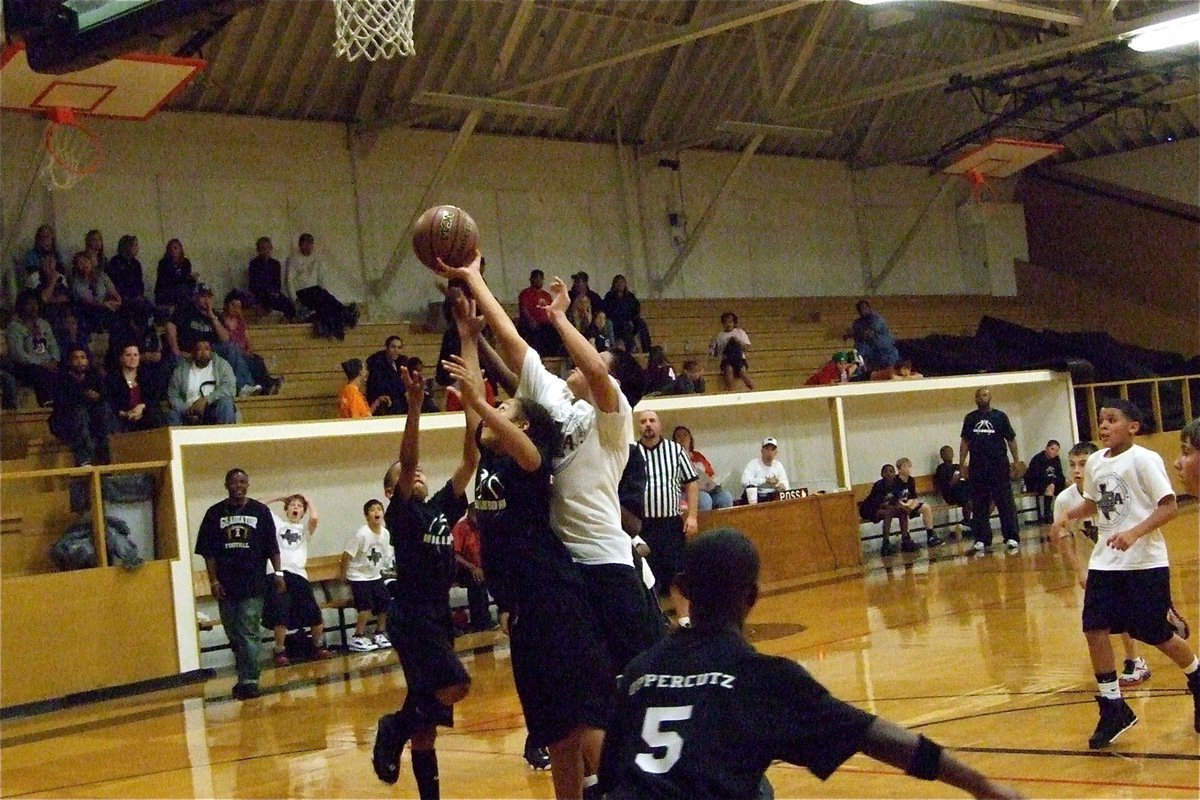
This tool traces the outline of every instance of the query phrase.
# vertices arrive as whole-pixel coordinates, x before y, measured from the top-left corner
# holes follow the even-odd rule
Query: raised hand
[[[472,276],[482,276],[482,253],[477,249],[472,260],[468,265],[460,267],[451,267],[438,257],[436,261],[438,267],[433,271],[438,275],[446,279],[459,279],[468,283]]]
[[[415,378],[407,367],[401,367],[398,371],[405,388],[405,394],[409,411],[415,410],[419,411],[424,401],[424,387],[423,382],[419,379]]]
[[[449,359],[441,361],[443,368],[455,379],[458,391],[462,400],[464,407],[481,402],[486,402],[482,376],[478,368],[471,368],[460,355],[452,355]]]
[[[473,338],[481,333],[486,326],[486,319],[479,313],[475,299],[464,296],[461,292],[454,298],[453,309],[453,315],[457,325],[461,339]]]
[[[560,277],[556,276],[550,285],[548,291],[552,299],[549,308],[564,314],[569,307],[570,303],[569,289]]]

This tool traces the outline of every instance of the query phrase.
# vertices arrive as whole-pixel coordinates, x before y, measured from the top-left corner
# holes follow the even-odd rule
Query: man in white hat
[[[773,437],[767,437],[763,440],[760,450],[760,457],[751,460],[744,469],[742,475],[742,485],[748,489],[752,488],[756,490],[758,499],[768,498],[773,499],[778,493],[789,488],[787,475],[782,463],[776,459],[778,447],[777,440]]]

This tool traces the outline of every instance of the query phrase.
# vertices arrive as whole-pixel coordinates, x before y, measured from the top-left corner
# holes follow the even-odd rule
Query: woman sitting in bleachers
[[[154,293],[155,305],[171,307],[186,304],[194,293],[198,280],[193,270],[190,260],[186,257],[182,243],[179,239],[171,239],[167,244],[165,253],[158,263]]]
[[[98,269],[93,255],[87,251],[81,251],[73,257],[74,273],[71,280],[71,291],[83,328],[90,333],[107,332],[115,320],[117,311],[122,307],[122,299],[109,277]]]
[[[135,343],[129,343],[122,348],[119,368],[109,372],[105,379],[104,396],[113,411],[115,430],[119,432],[146,430],[163,426],[166,422],[161,406],[164,395],[158,394],[154,380],[147,380],[147,372],[141,368],[141,355],[139,346]]]

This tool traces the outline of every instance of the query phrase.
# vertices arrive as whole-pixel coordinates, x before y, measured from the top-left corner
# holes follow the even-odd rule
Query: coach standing
[[[260,627],[265,595],[265,567],[268,561],[273,572],[274,592],[286,592],[272,513],[266,505],[247,496],[249,478],[245,471],[234,467],[224,476],[228,498],[211,506],[206,512],[199,529],[195,552],[204,557],[213,597],[218,601],[219,614],[234,653],[237,677],[232,693],[235,699],[244,700],[258,697]]]
[[[1009,550],[1014,552],[1019,546],[1017,518],[1011,483],[1010,466],[1006,449],[1010,451],[1014,462],[1019,462],[1015,433],[1006,414],[991,407],[991,390],[983,386],[974,393],[977,410],[966,415],[963,422],[959,453],[963,476],[968,479],[973,513],[971,521],[975,552],[983,552],[990,549],[992,538],[989,509],[994,501],[1000,518],[1002,535]]]
[[[644,498],[644,519],[641,535],[650,548],[648,561],[655,578],[656,589],[660,597],[667,597],[672,582],[680,566],[686,537],[697,533],[698,489],[697,475],[687,451],[677,443],[663,439],[661,421],[655,411],[643,411],[636,414],[640,435],[637,448],[646,465],[647,480]],[[687,492],[687,511],[686,522],[681,515],[680,498],[681,490]]]

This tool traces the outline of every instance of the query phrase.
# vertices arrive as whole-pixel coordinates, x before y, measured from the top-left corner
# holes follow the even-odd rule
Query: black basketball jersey
[[[477,520],[481,536],[481,548],[489,589],[502,611],[516,610],[523,594],[537,591],[539,582],[555,579],[577,580],[577,572],[565,546],[554,533],[549,523],[550,460],[544,453],[541,468],[527,473],[511,456],[496,454],[482,448],[475,483]]]
[[[705,631],[684,629],[653,646],[630,663],[620,681],[616,712],[606,734],[600,778],[609,798],[689,798],[755,798],[762,775],[774,759],[806,767],[823,781],[859,749],[874,716],[835,698],[799,665],[786,659],[759,654],[734,630]]]
[[[465,494],[456,495],[452,482],[448,481],[437,493],[423,501],[411,498],[405,502],[398,494],[392,498],[384,516],[395,555],[396,580],[392,590],[398,598],[412,602],[445,604],[456,572],[451,528],[465,514],[467,503]]]

